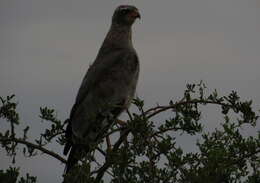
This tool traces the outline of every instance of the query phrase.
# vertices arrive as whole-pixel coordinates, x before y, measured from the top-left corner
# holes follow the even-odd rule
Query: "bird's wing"
[[[111,67],[122,59],[123,59],[125,54],[125,50],[120,50],[110,53],[112,54],[107,54],[101,57],[97,57],[94,63],[90,66],[83,79],[80,87],[77,94],[76,99],[71,111],[70,118],[72,118],[74,113],[76,110],[79,105],[80,107],[81,102],[83,102],[89,91],[93,89],[95,86],[102,78],[106,72],[107,68],[111,68]]]
[[[89,129],[89,125],[93,125],[96,115],[103,112],[107,112],[108,106],[102,104],[108,104],[115,105],[123,103],[126,98],[132,78],[132,71],[136,64],[138,63],[136,53],[133,51],[125,50],[121,49],[102,57],[98,57],[91,67],[89,69],[83,80],[77,96],[76,101],[71,112],[71,116],[70,121],[72,130],[75,135],[79,137],[83,137]],[[111,106],[110,111],[115,109]]]
[[[72,130],[72,123],[75,123],[75,119],[79,118],[75,116],[76,111],[78,111],[80,107],[82,108],[85,98],[89,98],[89,91],[94,90],[95,86],[100,79],[103,76],[105,69],[110,67],[119,59],[121,55],[121,51],[117,51],[119,52],[114,52],[105,56],[101,57],[97,57],[95,61],[88,69],[88,70],[83,79],[77,95],[76,98],[75,102],[71,110],[70,114],[70,118],[64,122],[68,123],[65,134],[67,141],[67,142],[64,148],[64,155],[66,155],[69,151],[73,143],[72,140],[73,133]],[[93,104],[88,107],[90,108],[94,108]]]

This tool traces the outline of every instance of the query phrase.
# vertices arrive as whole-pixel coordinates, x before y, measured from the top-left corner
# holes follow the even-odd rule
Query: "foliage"
[[[207,89],[203,82],[196,84],[188,84],[182,99],[174,102],[170,101],[168,105],[162,106],[159,105],[152,108],[147,109],[142,100],[137,98],[133,102],[137,109],[137,112],[133,113],[128,112],[128,119],[124,125],[115,125],[104,135],[104,139],[112,135],[114,140],[110,146],[103,141],[96,145],[91,152],[86,158],[81,160],[80,164],[74,168],[72,172],[65,176],[65,182],[94,182],[98,183],[108,180],[113,183],[129,182],[133,183],[152,182],[173,183],[177,182],[182,183],[201,183],[205,182],[216,183],[224,182],[229,183],[242,182],[253,183],[260,182],[260,130],[257,135],[248,136],[242,135],[243,128],[248,126],[255,127],[258,121],[258,114],[252,110],[252,101],[241,101],[237,93],[233,90],[228,96],[219,96],[216,90],[206,96]],[[55,158],[65,164],[66,162],[65,158],[54,152],[47,149],[46,145],[50,143],[56,143],[63,146],[66,141],[64,134],[66,123],[62,123],[55,114],[55,110],[46,107],[40,108],[40,117],[43,121],[50,122],[50,127],[43,132],[37,140],[29,142],[27,135],[29,129],[28,125],[24,130],[23,137],[17,137],[15,127],[20,124],[19,116],[16,111],[17,103],[14,102],[14,95],[5,98],[1,98],[0,118],[5,119],[10,125],[10,129],[0,132],[0,140],[2,147],[13,160],[15,164],[15,157],[18,152],[18,146],[23,145],[23,152],[26,157],[37,156],[39,151],[47,154],[51,157]],[[202,106],[216,105],[220,107],[223,120],[219,128],[210,133],[205,131],[202,121]],[[176,138],[177,134],[187,134],[198,138],[197,144],[198,150],[195,152],[185,152],[177,143]],[[14,178],[11,182],[16,182],[20,170],[11,168],[5,172],[0,170],[0,180],[12,174]],[[36,178],[28,176],[23,182],[36,182]],[[155,116],[164,116],[165,120],[157,122]],[[170,115],[165,115],[164,111],[169,111]],[[103,159],[96,157],[102,155]]]
[[[8,167],[10,168],[8,169],[4,172],[3,170],[0,170],[0,182],[3,183],[13,183],[19,181],[17,182],[20,183],[36,183],[36,177],[30,176],[27,172],[26,177],[27,178],[22,177],[18,180],[19,172],[19,168]]]

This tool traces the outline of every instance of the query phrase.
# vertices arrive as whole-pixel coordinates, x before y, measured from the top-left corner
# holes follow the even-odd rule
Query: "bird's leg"
[[[121,126],[125,126],[126,124],[126,122],[122,120],[118,119],[116,119],[116,123],[120,125]]]
[[[127,122],[124,121],[119,119],[116,119],[116,123],[122,127],[122,128],[126,127],[127,123]],[[128,146],[127,140],[127,136],[123,141],[124,141],[125,146]],[[120,130],[120,137],[122,134],[122,130]]]
[[[113,149],[112,148],[111,142],[109,136],[106,136],[107,150],[107,152],[109,152]]]

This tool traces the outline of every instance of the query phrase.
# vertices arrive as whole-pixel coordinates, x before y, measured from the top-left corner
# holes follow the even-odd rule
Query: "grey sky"
[[[141,72],[137,92],[139,96],[145,99],[146,103],[150,106],[157,102],[164,104],[170,99],[176,100],[180,98],[187,82],[197,82],[202,79],[207,83],[209,88],[217,88],[222,94],[226,94],[232,90],[237,90],[242,97],[253,99],[258,109],[260,102],[260,88],[259,84],[260,74],[260,16],[259,12],[260,4],[258,0],[161,0],[124,1],[120,0],[116,1],[50,0],[0,0],[0,95],[4,96],[12,93],[16,94],[22,119],[27,124],[32,125],[32,137],[38,136],[43,129],[45,125],[38,122],[39,106],[48,106],[56,108],[61,119],[67,118],[83,76],[89,65],[94,60],[98,50],[110,25],[111,17],[114,10],[119,4],[133,4],[138,7],[142,15],[142,19],[135,24],[133,28],[134,45],[139,54],[141,65]],[[23,172],[30,172],[34,175],[37,175],[40,182],[56,182],[61,179],[61,173],[64,167],[58,162],[43,155],[32,160],[21,158],[17,160],[19,165],[24,164]],[[1,161],[0,168],[7,168],[11,161],[1,153]],[[50,146],[55,151],[61,153],[60,147]],[[209,122],[208,126],[215,127],[216,125]],[[189,145],[187,140],[183,139],[183,143]]]

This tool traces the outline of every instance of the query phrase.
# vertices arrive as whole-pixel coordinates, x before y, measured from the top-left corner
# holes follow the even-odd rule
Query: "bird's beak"
[[[131,14],[132,17],[141,19],[141,16],[138,10],[134,10]]]

